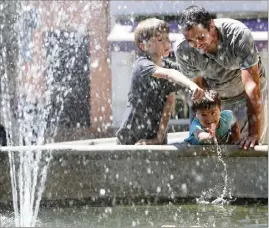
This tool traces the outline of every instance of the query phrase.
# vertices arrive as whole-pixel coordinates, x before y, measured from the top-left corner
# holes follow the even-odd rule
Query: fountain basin
[[[21,147],[1,147],[1,156],[0,170],[2,174],[0,180],[1,187],[0,192],[0,202],[12,201],[8,156],[8,150],[16,151],[40,149],[45,152],[50,151],[53,155],[48,172],[46,186],[42,201],[81,201],[86,200],[93,203],[123,203],[142,202],[148,199],[159,201],[173,201],[194,199],[205,195],[209,198],[216,198],[220,196],[225,185],[225,177],[224,166],[220,161],[215,146],[190,146],[180,143],[162,146],[131,146],[115,145],[113,139],[109,138],[107,142],[92,144],[89,140],[82,141],[50,144],[41,146]],[[235,199],[268,199],[268,145],[262,145],[246,151],[241,149],[234,145],[221,145],[222,158],[226,166],[228,180],[226,197]],[[170,143],[176,134],[169,134]]]

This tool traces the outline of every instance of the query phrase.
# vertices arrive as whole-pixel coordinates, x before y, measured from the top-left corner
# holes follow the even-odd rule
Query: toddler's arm
[[[231,129],[231,133],[229,137],[228,143],[231,144],[233,144],[237,142],[240,138],[240,128],[238,122],[236,121],[233,125]]]

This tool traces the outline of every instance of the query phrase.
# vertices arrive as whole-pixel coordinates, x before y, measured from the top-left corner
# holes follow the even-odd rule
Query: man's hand
[[[259,137],[257,136],[246,136],[248,137],[243,137],[238,140],[237,144],[241,145],[240,146],[240,148],[242,148],[246,150],[249,148],[254,148],[254,146],[259,144]]]

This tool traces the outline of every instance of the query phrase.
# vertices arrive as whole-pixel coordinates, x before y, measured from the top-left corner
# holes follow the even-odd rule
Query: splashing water
[[[40,145],[44,143],[44,139],[47,119],[49,111],[50,99],[49,94],[44,94],[44,99],[39,99],[37,92],[41,90],[36,85],[36,79],[33,77],[29,84],[25,79],[25,72],[21,70],[24,66],[21,58],[17,59],[18,69],[14,69],[15,74],[11,75],[8,68],[11,64],[12,60],[15,66],[16,59],[10,60],[10,56],[7,55],[9,47],[2,36],[3,46],[1,51],[2,65],[1,89],[3,96],[2,100],[3,114],[3,119],[8,135],[7,142],[9,146],[22,145],[28,146],[33,145]],[[20,227],[29,226],[35,226],[37,215],[42,194],[44,189],[48,165],[51,157],[51,152],[34,151],[24,151],[20,152],[14,151],[8,151],[9,159],[14,211],[15,219],[15,225]],[[21,49],[25,40],[25,34],[27,27],[22,23],[23,29],[21,28],[18,41],[19,53]],[[17,34],[13,29],[13,39]],[[27,15],[20,15],[24,20]],[[17,74],[16,80],[12,79]],[[14,88],[10,87],[13,82]]]
[[[204,192],[200,198],[196,199],[197,202],[201,204],[210,204],[208,203],[215,204],[220,204],[222,205],[227,204],[230,202],[224,198],[227,197],[228,194],[230,199],[231,197],[231,191],[228,192],[228,179],[227,166],[225,162],[222,157],[222,150],[218,143],[217,138],[215,134],[216,127],[214,124],[214,126],[212,125],[211,131],[214,132],[213,135],[213,140],[215,147],[216,145],[216,150],[218,158],[218,160],[223,166],[223,172],[224,184],[222,192],[219,197],[211,202],[207,201],[206,198],[210,197],[214,191],[214,189],[209,189],[208,191]]]
[[[60,48],[62,38],[48,35],[45,38],[46,57],[43,56],[47,61],[45,65],[39,64],[36,65],[30,64],[31,56],[31,34],[38,24],[39,19],[37,13],[29,6],[25,7],[22,2],[14,2],[12,3],[0,3],[1,11],[7,12],[1,27],[0,39],[2,44],[0,48],[1,95],[2,117],[8,135],[7,142],[8,146],[16,146],[21,145],[29,147],[29,150],[19,151],[9,151],[9,157],[15,224],[18,227],[31,227],[35,226],[38,214],[42,194],[45,188],[48,167],[52,156],[51,151],[31,150],[30,145],[41,145],[48,142],[53,143],[58,130],[58,125],[67,95],[72,91],[71,83],[69,82],[72,78],[73,69],[77,63],[75,58],[82,53],[79,47],[84,40],[81,34],[73,36],[65,41],[73,48],[72,58],[69,56],[59,56],[60,51],[65,52]],[[64,68],[63,77],[59,79],[57,73]],[[58,68],[63,64],[62,61],[66,63],[63,68]],[[18,24],[14,22],[16,17],[18,18]],[[41,85],[40,81],[44,78],[45,73],[45,79]],[[8,42],[8,39],[13,40],[14,43]],[[17,12],[11,12],[13,8]],[[14,17],[12,21],[9,17]],[[60,34],[61,37],[66,34]]]
[[[222,152],[221,148],[218,144],[217,138],[215,136],[214,139],[214,143],[216,146],[217,156],[218,154],[218,159],[221,163],[223,165],[224,171],[223,175],[224,181],[224,185],[223,190],[220,196],[221,197],[219,197],[213,201],[212,200],[212,204],[227,204],[228,202],[228,201],[224,199],[227,195],[228,191],[227,192],[228,183],[228,179],[227,166],[222,157]],[[229,194],[230,196],[230,193]],[[231,199],[231,196],[230,197]]]

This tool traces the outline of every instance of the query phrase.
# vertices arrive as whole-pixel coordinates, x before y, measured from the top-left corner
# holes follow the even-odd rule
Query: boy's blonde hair
[[[135,35],[135,41],[138,48],[140,49],[140,43],[143,43],[145,40],[146,42],[148,41],[153,37],[157,35],[157,33],[169,33],[169,25],[165,21],[155,18],[148,18],[148,19],[141,21],[136,28],[134,33]]]

